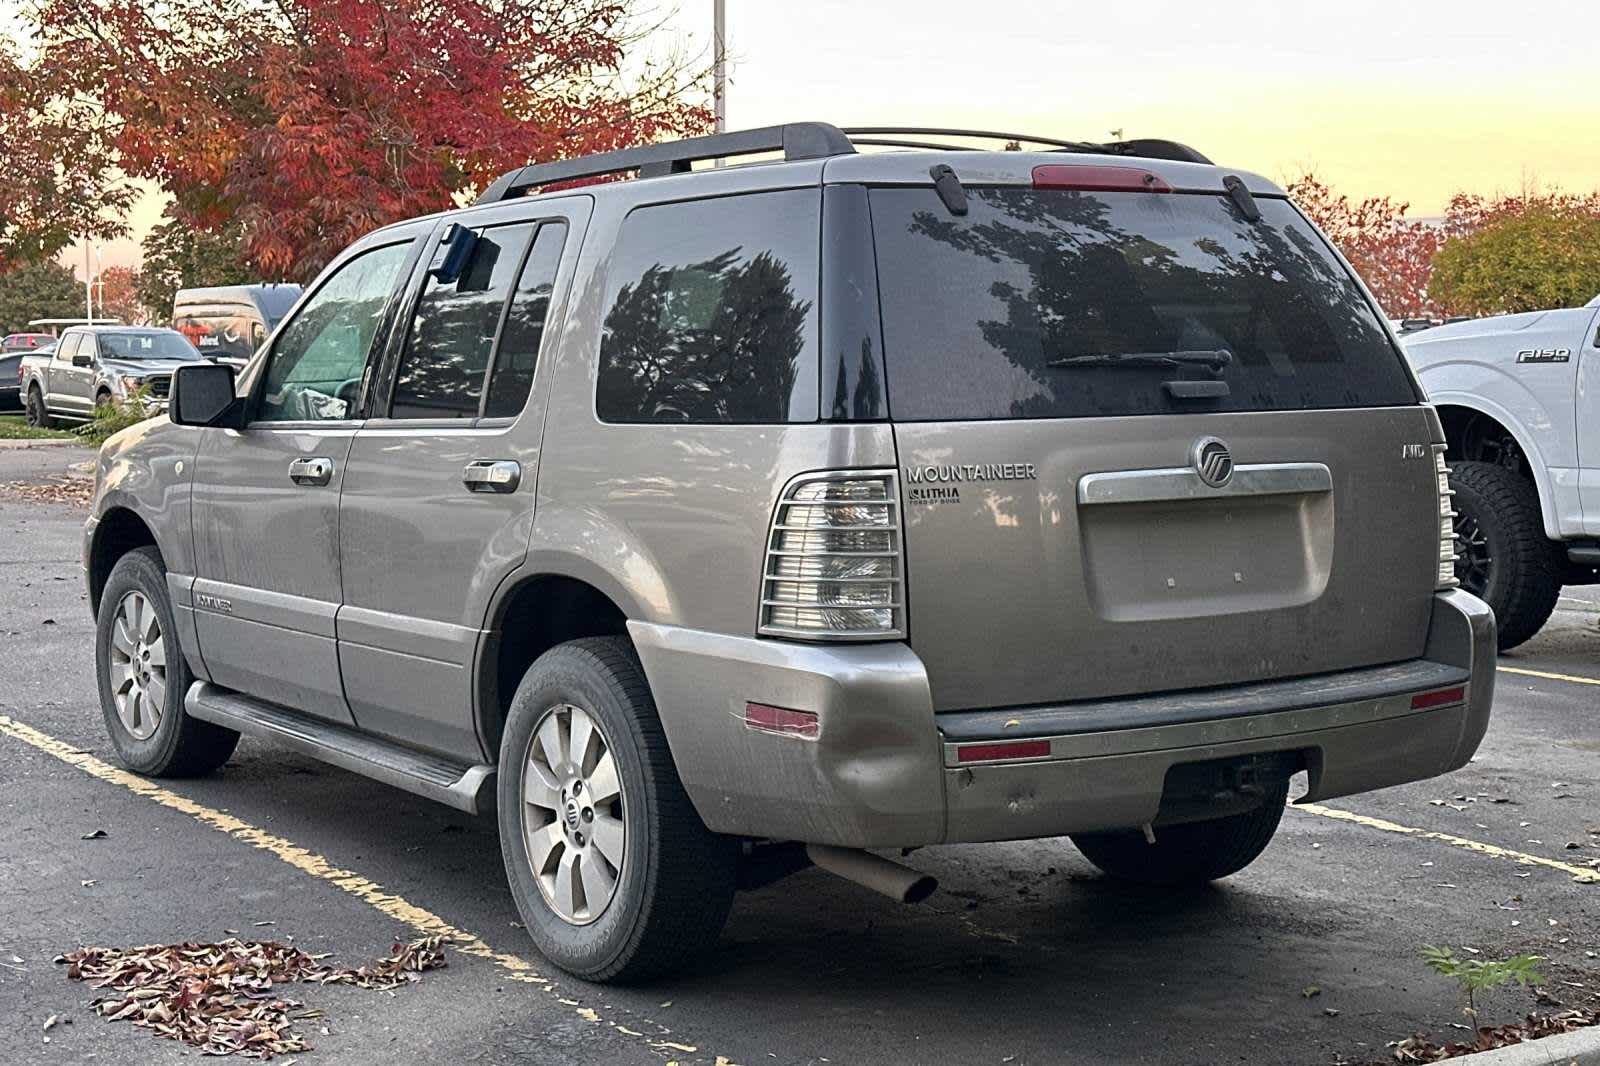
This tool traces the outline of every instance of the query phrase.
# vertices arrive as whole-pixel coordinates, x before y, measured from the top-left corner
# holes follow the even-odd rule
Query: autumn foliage
[[[110,152],[124,173],[153,181],[173,196],[172,217],[208,229],[238,223],[248,260],[266,276],[309,277],[353,239],[387,222],[448,208],[513,166],[705,131],[710,111],[695,102],[693,74],[679,61],[648,63],[634,55],[642,40],[625,2],[600,0],[170,0],[158,6],[135,0],[42,0],[38,14],[43,54],[73,57],[57,70],[62,95],[92,102],[104,118]]]
[[[1516,194],[1483,195],[1456,193],[1441,220],[1420,220],[1408,217],[1409,205],[1382,196],[1353,202],[1308,172],[1288,186],[1290,195],[1352,263],[1387,314],[1395,318],[1493,314],[1582,304],[1600,292],[1600,191],[1583,196],[1528,187]]]
[[[53,84],[22,63],[14,43],[0,37],[0,159],[5,171],[0,187],[0,275],[21,265],[42,263],[83,233],[101,239],[119,235],[124,229],[121,215],[133,201],[134,189],[111,169],[104,122],[96,108],[71,94],[62,95]]]
[[[1406,217],[1410,205],[1381,196],[1355,201],[1335,192],[1310,172],[1290,184],[1287,190],[1298,205],[1319,226],[1363,278],[1386,313],[1397,318],[1440,314],[1444,310],[1430,297],[1429,286],[1432,260],[1446,236],[1438,226]]]
[[[1436,299],[1459,314],[1488,315],[1581,305],[1600,293],[1600,192],[1585,195],[1524,193],[1518,196],[1487,199],[1457,195],[1445,223],[1450,235],[1434,258],[1430,288]]]

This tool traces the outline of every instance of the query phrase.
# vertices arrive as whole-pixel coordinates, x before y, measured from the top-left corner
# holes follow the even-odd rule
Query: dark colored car
[[[46,333],[21,332],[9,334],[0,339],[0,409],[11,409],[20,407],[20,365],[22,357],[54,345],[55,337]]]

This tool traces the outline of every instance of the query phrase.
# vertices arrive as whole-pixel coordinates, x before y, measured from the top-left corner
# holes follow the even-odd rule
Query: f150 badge
[[[1572,349],[1564,347],[1558,348],[1530,349],[1518,350],[1516,357],[1516,363],[1566,363],[1570,361]]]

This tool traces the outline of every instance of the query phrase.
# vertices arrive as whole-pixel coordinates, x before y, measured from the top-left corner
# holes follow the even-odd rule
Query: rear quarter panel
[[[560,339],[551,356],[551,394],[543,439],[535,522],[524,573],[560,573],[586,581],[608,595],[633,620],[741,635],[754,635],[766,539],[776,493],[790,477],[810,469],[894,466],[894,437],[889,425],[617,425],[601,423],[595,412],[595,380],[611,256],[623,218],[635,207],[681,199],[816,186],[821,163],[808,166],[754,167],[633,183],[597,195]]]

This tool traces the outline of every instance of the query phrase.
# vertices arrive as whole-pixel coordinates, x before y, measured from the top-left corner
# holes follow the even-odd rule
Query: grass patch
[[[75,433],[65,430],[43,429],[28,426],[23,415],[0,415],[0,439],[70,439],[75,437]]]
[[[73,432],[78,438],[97,447],[117,432],[156,416],[159,412],[148,404],[148,389],[141,387],[122,401],[97,406],[94,420],[76,428]]]

